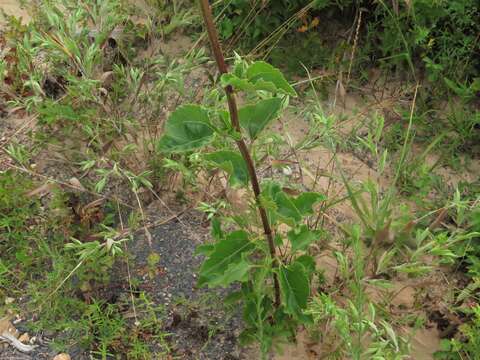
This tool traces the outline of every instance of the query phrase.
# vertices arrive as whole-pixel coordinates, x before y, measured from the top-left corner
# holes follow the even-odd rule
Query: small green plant
[[[457,311],[463,314],[464,323],[459,328],[460,331],[451,339],[442,341],[442,351],[437,354],[439,359],[449,359],[474,358],[476,353],[480,350],[477,333],[480,325],[480,310],[478,304],[480,285],[480,247],[478,241],[480,238],[480,211],[478,193],[473,200],[466,198],[461,198],[460,192],[457,190],[451,203],[449,215],[454,225],[439,234],[454,239],[452,249],[456,257],[456,266],[460,268],[469,281],[463,289],[459,289],[456,299],[458,306]]]
[[[102,287],[110,281],[109,271],[117,257],[123,253],[122,243],[127,239],[108,226],[110,220],[106,217],[103,224],[85,225],[78,222],[68,204],[70,195],[50,184],[34,187],[36,182],[11,170],[0,173],[0,266],[0,316],[5,315],[13,307],[20,307],[24,311],[34,309],[38,316],[38,320],[28,325],[34,330],[44,330],[64,332],[71,338],[58,340],[53,346],[59,350],[67,350],[74,342],[85,348],[97,346],[103,356],[117,336],[113,334],[124,322],[115,305],[104,306],[103,299],[88,305],[85,300],[90,299],[96,287]],[[28,302],[8,305],[7,298],[18,299],[23,297],[28,298]],[[74,239],[75,235],[81,238],[92,236],[100,240],[84,242]],[[104,332],[96,340],[92,335],[95,327]],[[38,195],[39,189],[48,192],[40,202]],[[123,327],[118,336],[126,336]]]
[[[460,325],[460,333],[457,339],[443,340],[441,344],[441,350],[435,353],[434,358],[438,360],[450,360],[473,359],[477,357],[480,350],[480,339],[478,335],[480,331],[480,307],[478,305],[469,311],[473,317],[471,322]]]
[[[320,334],[321,340],[328,348],[329,358],[336,359],[343,359],[347,357],[353,359],[404,359],[408,350],[407,341],[396,334],[392,326],[383,317],[379,312],[375,303],[368,298],[367,287],[378,286],[388,287],[388,282],[369,278],[366,272],[369,266],[364,261],[369,259],[363,254],[364,246],[361,237],[361,231],[359,226],[355,226],[350,230],[351,236],[345,241],[352,251],[351,257],[342,252],[336,252],[335,256],[338,263],[338,276],[343,287],[337,290],[346,295],[345,303],[336,301],[334,295],[322,293],[315,297],[310,303],[306,312],[313,316],[315,327],[312,332],[318,334],[318,327],[322,327],[325,331]]]
[[[158,171],[162,159],[156,155],[157,163],[150,160],[156,152],[154,144],[160,135],[158,129],[164,121],[164,106],[166,97],[175,94],[188,97],[194,95],[184,90],[183,75],[192,68],[193,62],[202,61],[203,52],[194,52],[182,62],[157,52],[148,57],[138,56],[156,36],[164,36],[192,16],[178,3],[161,5],[157,10],[158,19],[149,18],[146,24],[136,23],[131,14],[140,11],[137,7],[123,7],[119,1],[111,0],[100,2],[93,0],[83,0],[79,3],[71,0],[47,1],[34,8],[35,16],[27,26],[20,26],[13,17],[8,24],[5,39],[11,47],[10,53],[1,55],[2,76],[5,76],[5,85],[0,88],[0,93],[6,97],[10,106],[35,114],[39,120],[36,130],[32,135],[34,153],[54,149],[67,161],[80,165],[85,177],[84,186],[95,192],[106,192],[112,179],[116,178],[127,183],[134,192],[141,186],[151,188],[151,180],[157,180],[165,175],[165,170]],[[12,143],[6,148],[7,154],[20,165],[27,166],[32,154],[24,145]],[[162,20],[173,5],[177,23],[170,25]]]
[[[36,201],[25,197],[23,193],[24,189],[31,186],[31,181],[27,179],[22,179],[12,171],[8,171],[0,174],[0,236],[2,240],[0,243],[0,250],[2,254],[0,261],[0,301],[3,301],[8,296],[13,296],[7,289],[11,286],[16,279],[21,281],[29,276],[22,272],[18,272],[18,266],[31,266],[32,262],[29,252],[30,250],[27,245],[29,236],[35,238],[35,234],[29,233],[28,228],[29,219],[37,214],[40,204]]]
[[[244,305],[244,318],[247,326],[241,337],[245,342],[259,341],[263,355],[271,349],[275,337],[292,338],[297,324],[311,321],[311,317],[303,314],[310,294],[310,283],[315,269],[314,260],[304,252],[312,242],[319,240],[321,232],[307,228],[303,220],[313,213],[313,205],[326,198],[319,193],[307,192],[295,197],[286,194],[278,183],[265,179],[260,186],[250,152],[255,141],[272,121],[276,119],[290,96],[296,96],[296,92],[287,82],[280,71],[267,63],[261,61],[248,64],[238,59],[234,71],[229,73],[219,46],[208,2],[201,1],[202,9],[217,63],[222,74],[221,83],[225,87],[229,113],[220,108],[206,108],[196,105],[184,105],[175,110],[166,123],[165,133],[158,145],[162,152],[177,154],[205,148],[215,149],[202,155],[206,163],[228,173],[230,187],[245,187],[250,183],[253,191],[252,215],[259,214],[261,224],[239,225],[240,229],[229,231],[223,229],[217,217],[213,219],[212,231],[216,243],[202,246],[199,250],[206,258],[200,270],[199,285],[212,287],[219,286],[226,287],[233,283],[241,283],[241,290],[232,296],[242,300]],[[239,91],[245,92],[250,102],[238,110],[234,94]],[[256,230],[256,226],[263,229],[263,235]],[[281,231],[281,226],[286,226],[291,230]],[[248,147],[245,136],[250,140]],[[239,150],[232,148],[235,143]]]
[[[334,278],[321,284],[320,290],[329,292],[317,294],[309,304],[306,313],[313,316],[315,326],[309,328],[311,334],[325,344],[325,353],[335,359],[352,358],[357,359],[370,358],[403,359],[410,352],[407,339],[397,334],[395,327],[405,321],[396,318],[388,308],[392,293],[393,279],[426,277],[431,271],[441,266],[452,265],[465,256],[460,250],[466,248],[473,252],[472,245],[477,234],[468,229],[470,202],[462,199],[458,191],[443,207],[419,216],[410,208],[404,205],[395,184],[400,184],[402,169],[411,164],[404,161],[409,157],[411,135],[407,132],[399,160],[393,170],[396,175],[388,186],[379,184],[373,177],[361,183],[350,181],[341,173],[349,200],[361,226],[339,225],[347,237],[340,239],[341,249],[331,252],[337,264]],[[368,159],[371,168],[375,169],[380,176],[391,173],[390,151],[382,148],[382,134],[384,123],[382,117],[374,117],[365,135],[356,138],[355,151],[362,153],[362,159]],[[458,225],[458,231],[443,231],[439,229],[449,211]],[[432,148],[442,138],[434,139]],[[432,187],[428,184],[423,187],[429,191]],[[384,295],[381,299],[371,293]],[[422,205],[427,206],[425,199]],[[342,294],[339,298],[334,294]]]

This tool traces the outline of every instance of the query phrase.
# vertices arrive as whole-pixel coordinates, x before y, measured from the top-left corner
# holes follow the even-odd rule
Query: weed
[[[349,291],[347,303],[342,306],[330,295],[322,293],[315,297],[310,304],[306,313],[312,315],[316,326],[327,330],[321,334],[323,344],[336,344],[328,349],[329,355],[332,359],[342,359],[347,356],[353,359],[374,358],[403,359],[408,351],[408,346],[406,340],[398,336],[389,323],[382,319],[378,314],[374,303],[368,300],[366,293],[366,289],[370,282],[365,273],[366,266],[363,260],[365,258],[362,252],[363,245],[360,236],[360,230],[357,226],[350,230],[352,238],[347,240],[353,251],[351,258],[347,258],[344,254],[339,252],[335,253],[339,266],[339,272],[342,282],[347,285],[341,292]]]
[[[122,254],[122,242],[127,240],[105,225],[97,225],[87,231],[85,227],[75,222],[72,210],[68,205],[68,195],[61,191],[49,189],[54,194],[40,200],[27,190],[33,187],[32,181],[11,171],[0,174],[0,231],[1,271],[0,296],[3,304],[7,298],[29,297],[29,308],[36,311],[39,319],[30,325],[33,331],[41,330],[65,333],[51,345],[58,351],[65,351],[75,345],[83,349],[94,348],[101,358],[106,358],[110,353],[120,351],[132,352],[132,358],[144,358],[153,351],[147,339],[151,337],[159,340],[159,353],[169,352],[162,327],[163,309],[155,307],[143,294],[136,302],[135,313],[140,322],[131,327],[122,313],[125,303],[108,303],[104,300],[95,300],[96,288],[101,288],[110,282],[109,272],[114,263],[114,258]],[[92,230],[101,241],[82,242],[71,237],[75,235],[90,236]],[[2,306],[2,313],[6,312],[13,305]],[[130,299],[126,299],[128,308]],[[26,281],[29,285],[24,287]]]
[[[35,131],[35,145],[36,149],[49,148],[55,144],[56,151],[69,161],[82,164],[82,170],[94,178],[95,184],[91,189],[102,193],[110,177],[116,176],[134,189],[143,186],[151,187],[150,179],[164,175],[165,171],[158,171],[158,164],[150,163],[151,158],[158,158],[154,144],[159,135],[159,129],[162,124],[163,100],[168,96],[183,93],[183,74],[191,70],[191,61],[180,63],[158,54],[141,60],[138,55],[143,50],[135,39],[156,37],[155,28],[150,28],[150,33],[145,34],[146,30],[142,24],[135,23],[119,2],[111,0],[102,3],[86,0],[79,5],[68,0],[43,4],[36,9],[37,15],[27,28],[19,28],[23,41],[12,37],[7,39],[15,44],[15,61],[4,62],[11,85],[7,90],[23,92],[27,95],[10,100],[12,105],[37,114],[41,131]],[[28,163],[28,153],[19,145],[10,144],[8,152],[20,164]],[[29,76],[22,83],[13,78]],[[200,61],[201,53],[193,53],[193,57]],[[10,27],[17,30],[17,25],[11,22]],[[172,24],[172,29],[180,24]],[[155,172],[147,170],[151,166]]]
[[[325,48],[322,43],[326,37],[324,23],[328,23],[330,27],[338,25],[338,19],[358,18],[358,13],[364,9],[364,20],[361,26],[359,53],[355,60],[355,68],[361,70],[365,65],[376,64],[388,68],[407,69],[415,79],[417,75],[415,68],[416,63],[424,63],[423,69],[432,83],[445,82],[444,91],[449,88],[454,91],[467,90],[474,84],[479,62],[474,55],[480,45],[478,38],[478,8],[473,0],[466,1],[436,2],[414,1],[410,3],[389,3],[381,1],[373,5],[365,1],[355,2],[350,0],[334,1],[280,1],[272,3],[262,3],[245,0],[228,3],[215,9],[220,17],[220,34],[235,44],[242,43],[248,48],[260,41],[253,51],[258,54],[259,48],[263,47],[267,56],[271,51],[272,59],[279,59],[289,69],[298,69],[301,63],[328,68],[332,62],[337,65],[342,61],[342,55],[334,56],[334,60],[322,50],[319,55],[318,49]],[[351,32],[347,41],[337,38],[328,46],[330,54],[341,53],[344,48],[350,46]],[[290,49],[304,49],[295,57],[288,56]],[[308,56],[310,51],[308,46],[314,40],[314,47],[317,51]],[[350,28],[352,23],[343,25]],[[285,57],[277,54],[286,54],[287,62]]]
[[[460,328],[460,334],[459,339],[443,340],[441,344],[441,350],[435,353],[434,358],[440,360],[454,360],[467,358],[474,359],[477,355],[480,348],[480,345],[478,337],[478,333],[480,330],[480,307],[476,306],[470,311],[473,315],[473,320],[469,323],[463,324]]]
[[[195,105],[185,105],[177,109],[167,121],[165,134],[158,145],[163,152],[183,153],[201,148],[210,143],[217,135],[237,144],[239,151],[234,151],[224,141],[221,148],[204,156],[205,160],[226,172],[231,186],[245,186],[250,183],[254,192],[255,212],[259,212],[266,242],[259,241],[259,235],[246,229],[224,232],[218,224],[214,234],[217,242],[199,250],[208,257],[200,270],[199,286],[227,286],[235,282],[242,283],[241,296],[244,302],[247,328],[241,337],[245,341],[259,341],[264,357],[271,347],[274,337],[291,336],[296,322],[308,321],[301,311],[306,307],[314,259],[300,253],[320,235],[302,224],[302,219],[313,212],[312,206],[324,197],[316,193],[305,193],[295,198],[284,193],[279,185],[273,182],[264,182],[260,188],[254,163],[242,134],[242,128],[252,142],[259,136],[263,129],[277,117],[287,96],[296,94],[279,70],[264,62],[249,64],[239,60],[232,73],[228,73],[213,26],[209,3],[202,1],[202,9],[217,63],[222,74],[221,81],[225,89],[230,112],[228,116],[222,109],[208,109]],[[288,224],[291,228],[286,237],[293,247],[291,254],[285,254],[279,260],[275,248],[283,242],[281,233],[271,233],[281,223]],[[237,110],[233,89],[244,91],[255,101]],[[268,97],[260,95],[264,92],[272,93]],[[266,286],[272,280],[272,287]]]
[[[396,330],[401,327],[421,328],[429,321],[423,312],[401,316],[391,311],[392,285],[396,279],[418,279],[450,268],[462,280],[453,292],[456,302],[448,305],[463,324],[436,356],[441,359],[473,358],[478,351],[480,268],[478,182],[461,183],[456,190],[434,171],[445,164],[458,170],[478,155],[479,113],[474,107],[478,90],[478,11],[475,1],[337,1],[216,1],[213,9],[227,50],[239,43],[248,56],[233,55],[233,70],[228,71],[214,29],[207,1],[202,2],[207,28],[220,74],[217,78],[206,65],[214,88],[199,89],[184,78],[208,60],[203,50],[192,49],[182,60],[158,50],[178,27],[195,31],[200,19],[187,0],[163,1],[147,0],[139,7],[116,0],[60,0],[35,3],[32,20],[27,26],[10,16],[0,42],[6,49],[0,53],[0,93],[13,112],[26,113],[38,121],[28,142],[9,137],[0,147],[22,172],[52,179],[33,172],[33,164],[42,154],[52,155],[65,165],[68,180],[41,184],[12,170],[0,174],[0,291],[1,315],[29,310],[39,316],[31,330],[56,332],[52,348],[67,352],[73,345],[92,352],[92,356],[104,359],[122,354],[131,359],[147,359],[170,355],[169,336],[164,330],[165,309],[132,287],[139,281],[129,276],[130,294],[110,293],[112,274],[119,262],[130,262],[126,244],[134,239],[130,230],[147,228],[148,220],[142,201],[160,188],[174,190],[176,202],[188,204],[192,190],[203,196],[192,205],[205,214],[204,221],[211,223],[212,241],[197,248],[205,259],[199,271],[199,286],[233,290],[223,303],[235,311],[241,303],[245,327],[238,340],[243,343],[258,342],[263,358],[283,341],[293,340],[300,325],[331,347],[324,351],[333,358],[376,359],[403,359],[409,352],[408,338]],[[401,79],[416,79],[412,108],[393,123],[374,113],[369,122],[356,123],[347,139],[337,128],[340,119],[323,111],[322,101],[328,99],[329,78],[340,73],[337,83],[346,92],[358,88],[348,80],[367,81],[369,67],[377,65]],[[338,152],[350,152],[386,182],[371,177],[363,182],[353,181],[341,169]],[[289,132],[271,126],[292,103],[296,108],[292,113],[308,120],[306,136],[296,143]],[[356,226],[328,217],[342,235],[336,236],[325,225],[329,208],[348,199]],[[314,177],[303,168],[302,154],[318,148],[333,154],[329,164],[319,163]],[[308,190],[303,173],[317,183],[319,176],[328,177],[328,194],[331,184],[345,186],[339,199]],[[190,312],[221,306],[219,296],[208,293],[196,303],[182,300]],[[333,278],[316,261],[315,254],[329,250],[337,266]],[[289,74],[306,73],[308,78],[291,85],[279,69],[254,57],[270,58]],[[151,281],[157,275],[156,266],[166,255],[149,252],[146,270]],[[123,207],[111,194],[133,199],[134,205],[123,225]],[[225,330],[213,322],[201,330],[203,339],[213,340],[216,332]],[[302,94],[313,99],[306,107],[294,98],[305,83],[310,87]],[[27,299],[25,306],[11,299]],[[318,76],[311,68],[324,68]],[[200,103],[176,106],[181,102]]]

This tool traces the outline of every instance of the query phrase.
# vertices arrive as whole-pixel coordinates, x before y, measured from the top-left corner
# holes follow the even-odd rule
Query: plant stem
[[[265,236],[268,243],[273,269],[277,268],[277,262],[274,242],[271,228],[265,208],[261,205],[260,196],[261,192],[254,164],[242,135],[239,120],[235,94],[231,85],[225,88],[231,121],[233,128],[240,134],[240,138],[236,142],[238,148],[247,166],[248,171],[257,206],[261,219]],[[218,37],[217,31],[214,23],[210,5],[208,0],[199,0],[203,16],[213,53],[219,70],[221,74],[228,73],[228,67],[225,60]],[[275,304],[277,308],[280,304],[280,291],[279,284],[276,272],[273,270],[273,277],[275,297]]]

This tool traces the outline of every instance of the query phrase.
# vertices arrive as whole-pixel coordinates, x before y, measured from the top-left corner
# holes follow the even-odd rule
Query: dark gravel
[[[208,230],[202,226],[200,215],[194,212],[190,212],[180,218],[158,227],[151,231],[153,239],[151,250],[145,237],[139,237],[129,249],[135,256],[134,262],[137,269],[141,269],[147,266],[147,257],[152,251],[161,256],[157,265],[160,275],[150,279],[148,275],[143,275],[143,281],[140,289],[150,294],[157,304],[164,304],[168,310],[167,329],[172,335],[170,339],[174,350],[174,354],[184,359],[222,359],[229,360],[245,358],[237,343],[237,339],[242,327],[240,313],[234,314],[225,310],[221,300],[228,294],[227,290],[198,289],[196,286],[197,280],[195,275],[202,262],[202,258],[194,255],[195,248],[208,238]],[[137,272],[136,277],[142,276]]]

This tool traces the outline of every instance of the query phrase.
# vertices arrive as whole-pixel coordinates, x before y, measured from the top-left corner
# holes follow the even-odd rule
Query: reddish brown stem
[[[269,247],[270,255],[272,259],[272,266],[275,270],[277,264],[274,241],[272,232],[265,208],[261,205],[260,198],[261,191],[256,172],[254,163],[251,157],[245,142],[241,134],[241,129],[239,120],[235,94],[231,85],[225,88],[232,126],[240,135],[240,139],[236,141],[237,146],[246,163],[256,202],[257,207],[260,214],[264,232]],[[228,68],[222,51],[217,32],[213,19],[210,5],[208,0],[200,0],[203,17],[206,27],[212,50],[219,70],[221,74],[228,73]],[[273,276],[275,299],[275,304],[278,308],[280,304],[280,291],[279,284],[276,272],[274,270]]]

